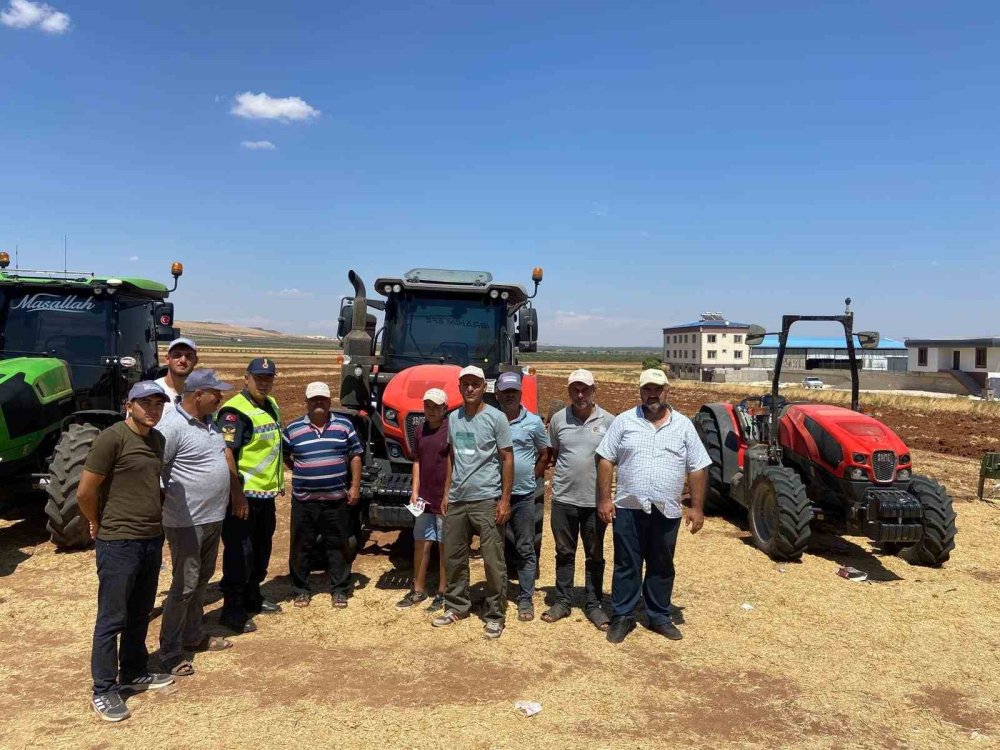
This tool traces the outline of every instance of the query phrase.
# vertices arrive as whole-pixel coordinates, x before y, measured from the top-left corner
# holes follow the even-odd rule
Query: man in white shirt
[[[170,399],[164,408],[164,415],[174,408],[180,399],[180,395],[184,390],[184,382],[198,364],[197,344],[190,338],[181,337],[174,340],[168,345],[166,352],[166,363],[168,370],[167,374],[155,381],[164,391]]]
[[[612,586],[613,617],[606,639],[619,644],[635,626],[634,612],[641,595],[645,601],[649,629],[672,640],[679,640],[683,636],[671,619],[670,606],[675,573],[673,559],[681,517],[681,496],[687,479],[692,501],[685,521],[694,534],[704,525],[703,507],[707,486],[707,469],[711,461],[691,421],[671,408],[667,402],[667,379],[661,369],[646,369],[639,377],[640,405],[617,416],[598,447],[598,515],[604,523],[613,523],[615,553]],[[612,503],[612,472],[617,465],[616,493]]]

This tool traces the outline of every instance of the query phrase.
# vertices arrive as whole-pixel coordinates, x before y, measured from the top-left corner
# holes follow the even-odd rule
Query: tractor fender
[[[531,413],[539,414],[538,394],[538,384],[537,375],[533,374],[524,374],[522,377],[522,405]]]
[[[727,485],[741,468],[740,460],[742,451],[742,442],[732,406],[726,403],[713,403],[702,406],[700,411],[708,414],[715,422],[719,429],[721,443],[722,473],[722,481]]]

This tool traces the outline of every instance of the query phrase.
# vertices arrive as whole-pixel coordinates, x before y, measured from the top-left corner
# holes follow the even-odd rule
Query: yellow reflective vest
[[[268,401],[279,418],[275,420],[269,412],[239,393],[224,404],[222,408],[231,408],[246,416],[251,421],[253,428],[253,438],[241,448],[237,469],[244,480],[244,492],[247,498],[267,499],[276,497],[284,487],[280,414],[277,403],[272,397],[268,396]]]

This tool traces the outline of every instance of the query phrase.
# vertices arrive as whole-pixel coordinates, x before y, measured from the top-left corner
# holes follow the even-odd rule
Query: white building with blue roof
[[[849,369],[849,356],[844,337],[811,337],[789,335],[783,365],[783,371],[796,370]],[[855,340],[855,349],[862,371],[904,373],[908,371],[908,351],[904,342],[889,338],[881,338],[877,349],[862,350]],[[753,347],[749,357],[750,367],[773,370],[778,352],[778,335],[766,336],[760,345]]]

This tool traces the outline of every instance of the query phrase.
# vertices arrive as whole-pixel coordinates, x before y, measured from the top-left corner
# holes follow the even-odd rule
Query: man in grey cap
[[[198,360],[197,346],[191,338],[181,337],[170,342],[166,351],[166,359],[167,373],[155,381],[164,391],[169,399],[164,414],[170,411],[180,399],[185,380],[197,366]]]
[[[609,620],[602,608],[604,569],[604,538],[607,525],[597,516],[597,469],[595,452],[614,417],[595,403],[596,385],[593,373],[584,369],[576,369],[568,378],[568,394],[571,404],[552,415],[548,429],[555,468],[552,485],[551,524],[556,553],[555,602],[541,617],[545,622],[554,622],[570,615],[577,546],[580,541],[585,555],[584,578],[586,616],[599,630],[607,630]]]
[[[231,499],[235,505],[246,502],[242,494],[232,491],[240,482],[226,458],[226,445],[219,427],[213,417],[221,402],[223,393],[233,390],[233,386],[218,379],[214,370],[194,370],[184,381],[182,399],[171,412],[165,414],[157,428],[166,440],[162,478],[165,495],[163,525],[172,560],[172,581],[163,609],[160,637],[160,658],[165,668],[174,676],[191,676],[195,669],[183,651],[219,651],[233,645],[228,639],[206,635],[203,628],[204,594],[216,566],[223,522]]]
[[[155,429],[168,397],[161,387],[151,381],[141,381],[131,388],[126,402],[127,418],[112,425],[98,434],[86,459],[77,492],[80,513],[88,520],[95,543],[98,584],[98,599],[91,658],[93,684],[91,705],[102,719],[118,723],[131,715],[122,698],[133,692],[164,688],[174,681],[170,675],[150,673],[145,642],[161,565],[163,540],[160,477],[164,452],[164,439]]]

